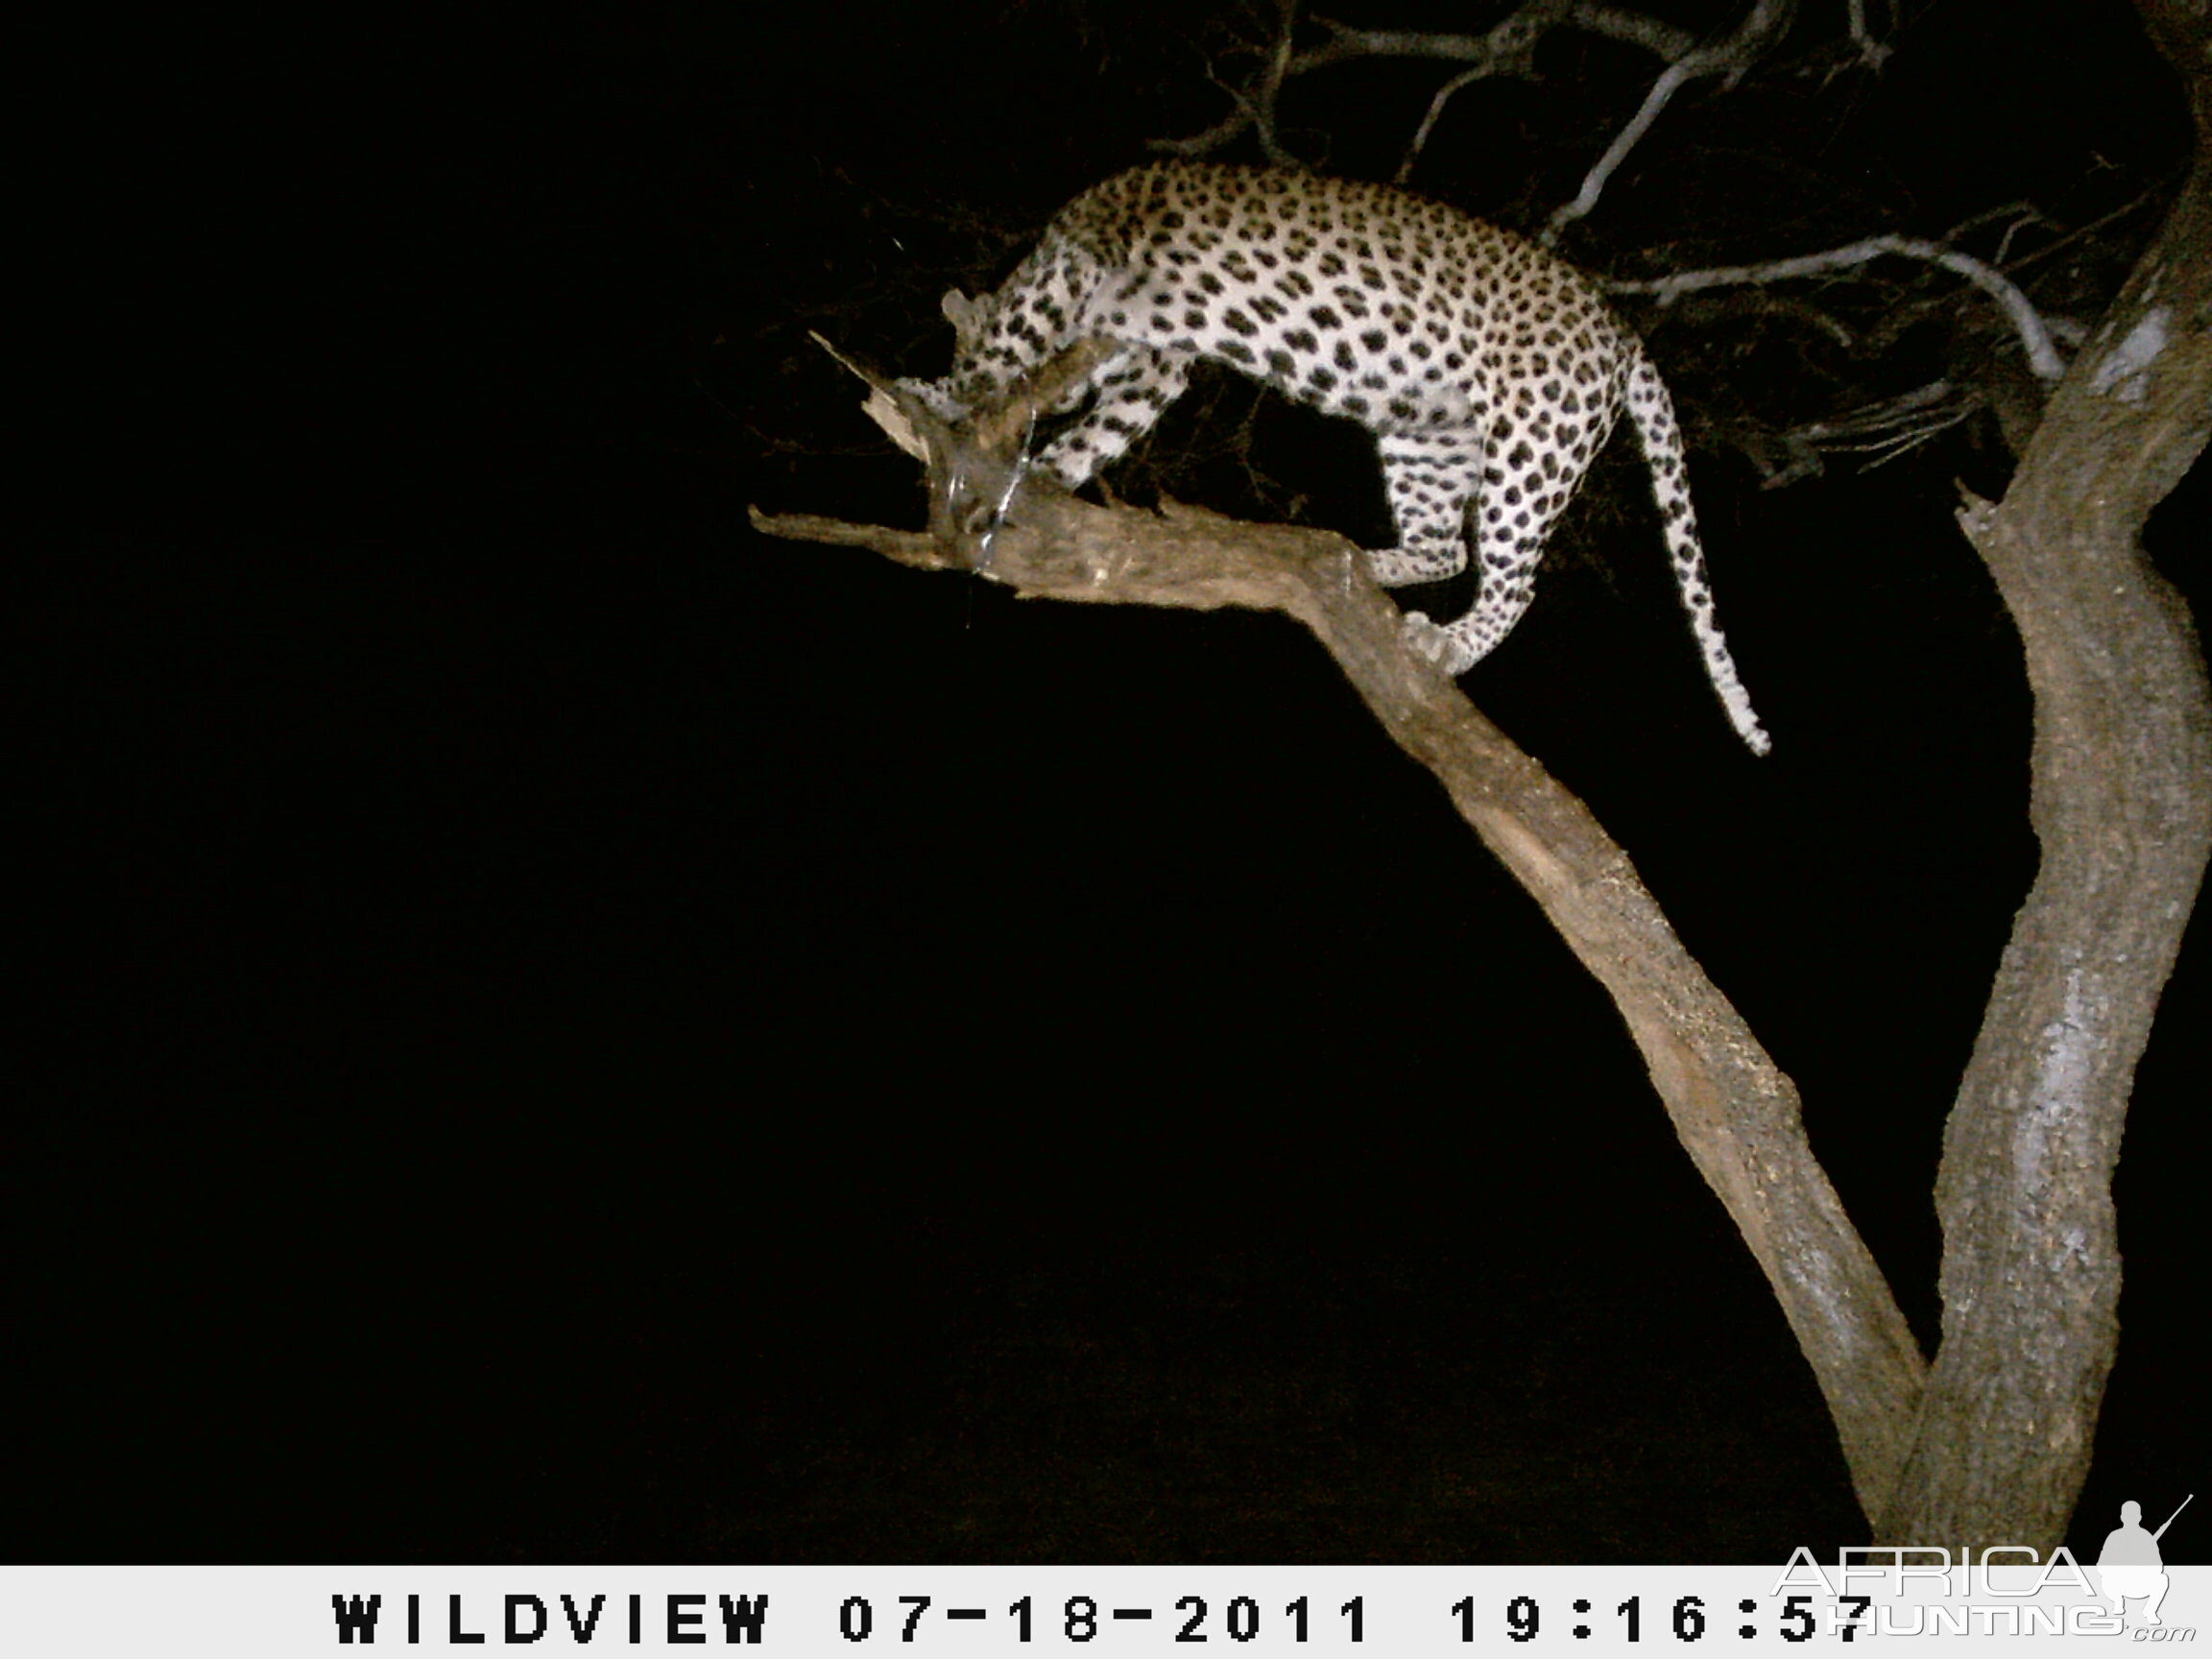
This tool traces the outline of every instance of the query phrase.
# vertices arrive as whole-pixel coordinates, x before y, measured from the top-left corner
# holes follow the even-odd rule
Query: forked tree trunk
[[[2163,228],[2056,393],[2001,505],[1970,500],[1960,521],[1992,573],[2022,638],[2034,705],[2031,819],[2040,843],[2039,871],[2006,949],[1975,1051],[1948,1122],[1936,1197],[1944,1236],[1941,1338],[1903,1473],[1875,1523],[1880,1542],[2053,1547],[2063,1538],[2088,1469],[2102,1395],[2116,1353],[2121,1269],[2110,1188],[2133,1076],[2212,849],[2212,692],[2187,609],[2147,561],[2138,539],[2147,518],[2205,447],[2212,411],[2212,15],[2183,0],[2138,0],[2150,31],[2187,86],[2197,124],[2196,163]]]

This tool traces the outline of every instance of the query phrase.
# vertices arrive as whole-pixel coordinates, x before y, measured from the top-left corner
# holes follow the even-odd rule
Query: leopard
[[[1770,749],[1719,624],[1689,490],[1683,438],[1671,395],[1644,346],[1582,273],[1525,237],[1399,187],[1272,166],[1162,160],[1112,176],[1066,204],[1001,287],[978,297],[948,292],[942,307],[955,333],[954,367],[943,379],[897,382],[945,421],[962,421],[1072,344],[1098,336],[1115,348],[1055,408],[1073,417],[1034,458],[1065,489],[1077,491],[1155,425],[1202,361],[1219,364],[1373,434],[1397,544],[1362,554],[1371,574],[1385,589],[1437,583],[1477,565],[1477,593],[1465,614],[1442,623],[1414,609],[1403,615],[1408,642],[1455,678],[1495,650],[1528,609],[1543,547],[1625,409],[1643,452],[1680,594],[1708,676],[1740,737],[1758,756]]]

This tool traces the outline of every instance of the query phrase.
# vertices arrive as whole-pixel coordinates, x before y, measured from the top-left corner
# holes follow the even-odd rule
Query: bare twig
[[[1972,390],[1939,379],[1886,400],[1830,420],[1805,423],[1764,441],[1769,446],[1778,442],[1791,462],[1779,469],[1753,453],[1763,474],[1762,489],[1777,490],[1822,473],[1827,454],[1870,454],[1863,469],[1870,470],[1904,455],[1972,418],[1985,400]]]
[[[1952,246],[1968,233],[1984,226],[2002,220],[2017,218],[2021,223],[2042,223],[2041,217],[2031,201],[2019,200],[1981,209],[1955,225],[1936,240],[1943,246]]]
[[[2004,267],[2009,257],[2013,239],[2021,231],[2032,226],[2041,226],[2049,223],[2031,205],[2023,204],[2019,208],[2019,216],[2008,225],[1990,262],[2000,268]],[[1947,243],[1955,238],[1946,238]]]
[[[1497,72],[1489,67],[1475,67],[1462,72],[1446,82],[1432,97],[1427,111],[1403,155],[1393,177],[1393,182],[1402,186],[1409,181],[1412,170],[1452,96],[1466,86]]]
[[[2000,258],[2008,273],[2014,273],[2046,260],[2080,242],[2093,237],[2111,225],[2155,201],[2170,189],[2173,181],[2168,178],[2147,189],[2128,202],[2073,231],[2068,232],[2051,243],[2007,264]]]

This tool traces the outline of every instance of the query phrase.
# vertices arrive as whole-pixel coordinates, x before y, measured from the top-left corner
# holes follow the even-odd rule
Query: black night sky
[[[1203,5],[954,2],[934,7],[690,8],[401,33],[371,12],[289,32],[178,24],[154,101],[88,72],[84,144],[134,133],[128,186],[97,197],[124,360],[75,440],[74,507],[21,563],[18,824],[27,830],[30,1108],[9,1156],[36,1498],[16,1503],[27,1559],[245,1561],[1772,1561],[1863,1536],[1830,1425],[1772,1297],[1676,1142],[1611,1005],[1310,640],[1284,619],[1022,604],[978,582],[750,534],[747,505],[919,524],[920,490],[806,330],[903,373],[944,368],[940,291],[997,280],[1062,200],[1219,115]],[[1951,517],[1958,479],[2001,493],[2005,452],[1970,426],[1888,468],[1763,492],[1729,431],[1814,419],[1843,395],[1796,345],[1631,309],[1683,404],[1720,613],[1776,752],[1749,758],[1704,685],[1631,451],[1618,442],[1568,519],[1527,618],[1465,689],[1595,809],[1805,1096],[1811,1137],[1926,1343],[1936,1332],[1934,1178],[1943,1118],[2036,850],[2024,817],[2030,710],[2013,630]],[[1883,230],[1935,237],[1983,209],[2032,201],[2060,234],[2178,180],[2183,107],[2125,5],[1918,4],[1880,77],[1813,56],[1842,9],[1809,6],[1788,70],[1686,95],[1565,251],[1621,276],[1801,252]],[[2201,1176],[2212,941],[2200,915],[2142,1068],[2118,1179],[2126,1330],[2074,1546],[2091,1553],[2125,1498],[2161,1514],[2204,1482]],[[1650,60],[1562,36],[1542,84],[1470,87],[1432,141],[1415,185],[1522,228],[1539,224],[1638,101]],[[1363,438],[1219,383],[1194,392],[1154,450],[1175,491],[1226,509],[1386,533]],[[1317,76],[1286,106],[1304,155],[1382,178],[1444,68],[1385,63]],[[2040,301],[2092,319],[2157,219],[2162,195],[2041,274]],[[2212,592],[2201,465],[2147,537],[2202,619]],[[1941,373],[1940,306],[1879,371],[1891,393]],[[1373,3],[1358,22],[1466,28],[1457,9]],[[1731,25],[1720,0],[1651,0],[1690,28]],[[2202,1560],[2211,1528],[2179,1527],[2167,1560]]]

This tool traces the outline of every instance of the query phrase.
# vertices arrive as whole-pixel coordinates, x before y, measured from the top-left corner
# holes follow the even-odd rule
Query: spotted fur
[[[1111,178],[1070,203],[997,294],[945,299],[957,337],[955,368],[944,382],[902,382],[951,419],[984,403],[1073,341],[1099,334],[1122,346],[1065,405],[1091,404],[1039,457],[1071,490],[1123,452],[1181,393],[1197,359],[1219,360],[1329,414],[1355,419],[1375,434],[1399,544],[1366,554],[1377,581],[1387,587],[1440,581],[1467,567],[1471,523],[1480,583],[1473,609],[1448,625],[1412,612],[1405,619],[1414,642],[1455,675],[1469,669],[1503,638],[1529,605],[1542,546],[1625,407],[1647,459],[1680,591],[1710,677],[1742,738],[1760,755],[1769,748],[1717,623],[1690,498],[1681,439],[1670,395],[1641,345],[1582,276],[1521,237],[1386,186],[1274,170],[1164,162]]]

